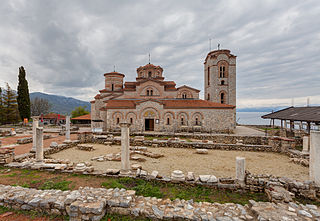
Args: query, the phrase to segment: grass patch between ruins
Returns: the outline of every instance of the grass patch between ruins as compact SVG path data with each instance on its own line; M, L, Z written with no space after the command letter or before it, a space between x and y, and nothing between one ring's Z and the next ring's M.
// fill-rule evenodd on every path
M77 189L82 186L113 188L121 188L135 190L137 195L141 195L146 197L169 198L173 200L177 198L188 200L192 199L197 202L202 201L222 203L232 203L247 204L250 199L257 201L267 201L267 196L263 193L238 192L227 190L219 190L212 188L199 185L175 184L162 182L153 180L149 181L125 177L120 178L106 177L100 177L87 175L65 174L51 172L19 169L12 169L4 168L0 170L0 184L19 186L44 190L48 189L67 190L72 190Z

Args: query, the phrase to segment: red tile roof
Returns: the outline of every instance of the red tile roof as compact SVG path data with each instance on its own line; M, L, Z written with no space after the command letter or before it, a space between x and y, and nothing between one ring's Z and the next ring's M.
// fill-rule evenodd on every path
M163 104L165 109L217 109L232 109L236 106L224 104L203 100L197 100L179 99L176 99L172 100L155 100L160 103ZM150 99L148 100L109 100L106 105L106 108L102 108L102 110L109 109L134 109L138 103L144 102L145 101L149 101Z
M164 105L166 109L186 109L190 108L195 109L225 109L223 108L231 109L235 107L236 106L218 103L213 102L205 100L194 100L182 99L180 100L163 100Z
M86 114L88 115L77 116L79 117L72 118L72 120L91 120L91 114Z

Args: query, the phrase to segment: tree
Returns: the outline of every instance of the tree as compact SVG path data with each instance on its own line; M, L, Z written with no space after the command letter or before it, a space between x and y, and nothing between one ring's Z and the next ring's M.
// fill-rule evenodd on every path
M85 110L86 106L78 106L80 107L76 107L71 113L72 117L73 118L84 115L89 114L89 112Z
M12 90L8 83L6 84L6 88L2 96L3 101L3 119L2 123L7 123L5 124L11 123L15 123L15 122L19 121L19 114L18 110L17 97L16 93Z
M30 100L28 87L28 83L26 79L26 74L23 66L22 65L19 69L19 80L17 92L18 94L17 100L18 104L18 108L21 119L28 118L29 120L30 116Z
M31 106L30 104L31 110L31 116L40 116L42 114L47 114L49 113L52 106L47 99L36 97L31 100Z

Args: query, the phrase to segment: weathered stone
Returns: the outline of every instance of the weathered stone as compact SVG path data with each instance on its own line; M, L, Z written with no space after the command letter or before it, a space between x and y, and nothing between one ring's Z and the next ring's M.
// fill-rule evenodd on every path
M199 154L208 154L208 150L206 149L196 149L196 153Z

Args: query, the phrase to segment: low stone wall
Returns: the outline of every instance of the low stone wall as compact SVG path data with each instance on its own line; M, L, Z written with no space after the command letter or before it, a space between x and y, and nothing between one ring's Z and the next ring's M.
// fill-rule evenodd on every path
M10 163L14 160L14 148L12 147L8 147L4 148L0 148L0 165L2 165Z
M288 204L283 203L257 202L250 200L248 204L243 206L239 204L230 203L222 204L218 203L198 202L175 199L175 200L136 196L135 191L122 189L112 189L81 187L77 190L71 191L49 190L40 190L9 186L0 185L0 205L19 210L32 210L56 215L68 215L71 221L88 220L100 220L106 213L113 214L129 215L135 217L146 217L155 220L259 220L273 220L277 221L284 220L312 220L320 217L320 209L314 205L304 205L291 202Z
M27 137L23 138L17 139L17 144L24 144L31 143L33 142L33 138L31 137ZM53 137L50 135L44 134L43 137L44 141L45 139L49 139Z
M231 150L252 151L260 151L271 152L286 153L292 148L294 148L294 140L285 138L281 138L277 137L267 139L268 143L266 144L249 144L240 139L239 140L232 136L231 136L235 143L231 142L223 143L224 142L219 143L211 140L196 141L190 142L177 138L171 138L167 140L156 140L158 139L150 140L144 140L143 136L138 138L130 138L130 145L135 146L154 146L163 147L184 148L207 149ZM113 137L113 135L95 135L91 133L87 132L78 133L78 139L80 143L98 143L102 144L106 142L110 142L112 144L119 145L121 141L120 137ZM261 139L264 137L260 137Z

